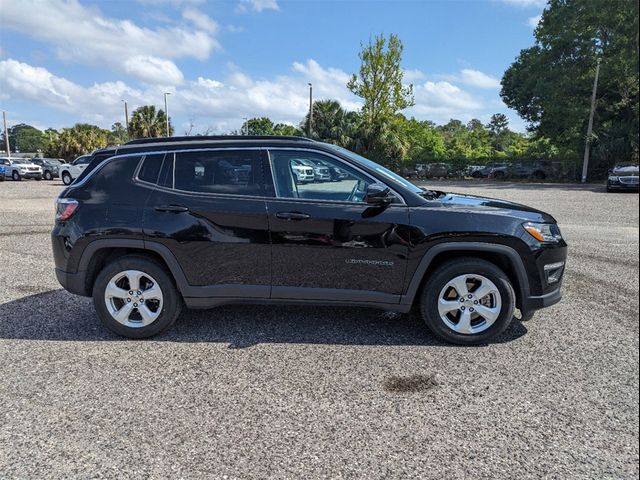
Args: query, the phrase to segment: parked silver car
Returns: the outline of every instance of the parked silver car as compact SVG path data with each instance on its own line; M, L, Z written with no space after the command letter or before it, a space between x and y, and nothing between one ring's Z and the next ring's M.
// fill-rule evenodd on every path
M15 181L19 181L23 179L29 179L42 180L42 169L41 167L21 158L16 158L0 157L0 163L4 165L5 169L4 174L5 178L11 178Z

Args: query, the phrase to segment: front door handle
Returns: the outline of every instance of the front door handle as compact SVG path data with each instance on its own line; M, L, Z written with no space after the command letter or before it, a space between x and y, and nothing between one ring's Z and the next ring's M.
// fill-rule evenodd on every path
M302 220L309 219L310 215L308 214L296 212L279 212L275 214L277 218L285 220Z
M156 211L163 212L177 213L188 212L189 208L185 206L179 205L163 205L159 206L156 206L155 209Z

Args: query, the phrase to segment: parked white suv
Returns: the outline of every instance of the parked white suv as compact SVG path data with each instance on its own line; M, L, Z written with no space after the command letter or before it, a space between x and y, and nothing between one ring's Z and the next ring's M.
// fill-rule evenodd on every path
M59 173L60 177L65 185L70 185L74 180L80 176L80 175L91 161L91 155L84 155L77 158L69 164L64 164L60 166Z
M291 160L291 169L295 175L295 179L299 184L314 182L315 176L313 167L306 165L301 162L297 160Z
M38 180L42 180L42 167L33 164L27 160L18 158L13 158L1 157L0 162L4 167L4 176L12 178L15 181L31 178Z

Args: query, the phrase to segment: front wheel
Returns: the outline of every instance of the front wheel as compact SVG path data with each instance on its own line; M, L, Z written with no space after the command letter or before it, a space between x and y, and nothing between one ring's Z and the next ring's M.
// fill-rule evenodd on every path
M515 293L511 282L506 274L492 263L480 259L470 258L461 258L442 265L433 273L427 282L421 296L421 316L429 328L437 337L448 342L464 345L485 343L503 332L511 323L515 308Z
M12 173L12 179L15 181L19 181L21 180L21 176L20 176L19 172L18 172L14 170Z
M136 339L150 337L170 328L179 316L181 309L181 300L170 274L160 265L149 258L138 256L125 256L107 265L99 274L93 287L93 299L96 312L105 326L118 335Z
M64 184L65 185L69 185L71 184L73 180L71 176L68 172L64 172L62 175L62 180Z
M44 179L48 181L53 180L53 176L51 172L49 171L45 171L44 174Z

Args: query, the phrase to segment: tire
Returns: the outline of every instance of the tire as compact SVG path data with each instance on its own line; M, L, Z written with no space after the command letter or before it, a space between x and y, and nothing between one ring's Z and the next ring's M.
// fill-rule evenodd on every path
M68 172L64 171L62 175L62 180L65 186L66 185L70 185L73 181L72 177L71 176Z
M22 179L19 173L15 169L12 173L12 179L15 181L21 181Z
M114 333L128 338L139 339L154 336L170 328L175 322L181 311L182 301L172 277L163 266L151 259L143 256L126 255L108 264L97 276L93 289L93 300L96 311L103 324ZM137 291L135 288L135 277L139 282ZM108 295L107 287L114 295ZM139 307L144 307L146 313L142 315L143 310ZM120 312L121 320L115 317ZM146 291L150 297L144 298Z
M494 178L497 180L503 180L506 178L506 174L504 172L500 171L494 173Z
M514 289L507 275L492 263L476 258L469 257L454 260L444 264L431 274L420 296L420 312L423 319L433 334L444 341L461 345L472 345L486 343L500 334L508 327L513 318L516 300ZM452 282L460 284L459 279L468 278L466 283L462 283L460 289L467 288L467 292L460 296L456 288L451 286ZM480 298L473 296L481 286L491 292ZM469 319L467 327L462 320L463 313ZM440 298L452 303L440 305ZM486 313L487 317L480 315L480 308ZM450 310L442 316L442 310ZM464 303L459 299L464 295Z
M41 181L42 180L42 176L40 175L33 178L37 181Z
M47 170L47 171L44 172L44 176L45 180L49 181L53 180L53 176L51 172Z
M546 178L546 174L542 171L535 171L533 174L533 178L536 180L545 180Z

